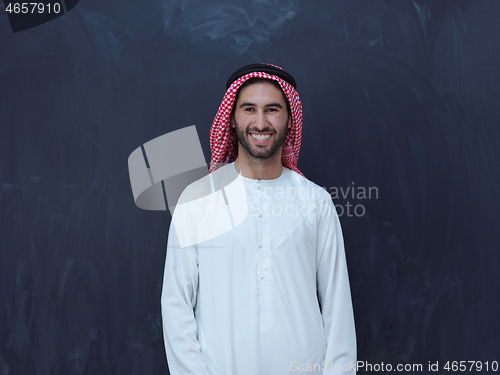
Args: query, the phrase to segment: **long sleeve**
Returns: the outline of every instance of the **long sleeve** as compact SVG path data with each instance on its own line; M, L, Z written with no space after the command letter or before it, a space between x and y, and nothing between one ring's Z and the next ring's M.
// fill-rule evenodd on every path
M331 199L327 199L323 204L320 214L320 223L318 229L318 259L317 278L318 296L320 301L327 344L325 360L331 366L323 374L331 374L335 365L340 365L335 373L350 374L356 374L355 368L356 360L356 336L352 303L343 238L339 219L336 213L334 205Z
M162 319L165 346L170 375L209 375L205 361L200 350L200 345L197 338L197 325L194 314L194 308L197 300L198 280L198 272L199 266L198 262L197 245L181 248L174 224L174 220L172 219L168 236L166 260L161 301Z

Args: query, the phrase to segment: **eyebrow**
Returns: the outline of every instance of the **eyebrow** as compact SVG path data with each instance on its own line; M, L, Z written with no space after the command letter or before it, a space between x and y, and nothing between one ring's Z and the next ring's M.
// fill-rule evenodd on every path
M280 103L276 102L274 103L270 103L265 105L264 107L266 108L270 107L274 107L281 108L282 110L283 106ZM242 102L239 106L239 108L241 108L249 106L257 106L256 104L248 102Z

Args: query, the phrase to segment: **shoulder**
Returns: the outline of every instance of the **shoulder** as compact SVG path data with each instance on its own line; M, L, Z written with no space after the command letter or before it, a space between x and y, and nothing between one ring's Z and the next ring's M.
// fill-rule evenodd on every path
M284 166L284 173L288 174L286 176L290 186L297 190L297 197L302 200L312 200L316 203L320 203L326 200L331 200L331 197L327 190L310 180L306 178L294 171L285 167Z
M208 174L188 184L181 193L177 204L181 204L196 200L209 195L216 191L217 191L231 183L238 175L232 164L227 164Z

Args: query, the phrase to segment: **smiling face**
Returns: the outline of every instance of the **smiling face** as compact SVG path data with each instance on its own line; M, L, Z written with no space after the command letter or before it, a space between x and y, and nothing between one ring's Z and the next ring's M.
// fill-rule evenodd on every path
M286 98L282 90L266 80L249 84L244 87L240 88L231 118L231 127L235 129L238 141L238 157L259 159L276 158L281 159L281 150L289 128L291 128L291 117L287 109L287 103Z

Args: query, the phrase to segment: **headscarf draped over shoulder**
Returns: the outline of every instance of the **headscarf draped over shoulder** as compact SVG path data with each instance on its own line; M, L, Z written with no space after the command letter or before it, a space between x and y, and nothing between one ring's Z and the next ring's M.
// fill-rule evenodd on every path
M297 168L297 163L300 150L302 133L302 107L299 95L296 90L296 84L294 78L280 67L275 65L265 63L248 65L235 72L229 79L226 86L227 90L213 122L210 132L210 145L212 154L209 173L224 165L235 161L237 156L237 140L236 135L230 128L230 117L236 94L241 85L250 78L263 78L277 81L282 89L290 105L292 121L292 125L288 132L282 148L282 165L304 176Z

